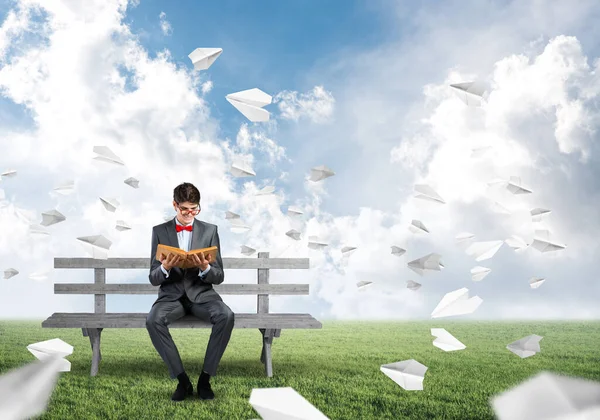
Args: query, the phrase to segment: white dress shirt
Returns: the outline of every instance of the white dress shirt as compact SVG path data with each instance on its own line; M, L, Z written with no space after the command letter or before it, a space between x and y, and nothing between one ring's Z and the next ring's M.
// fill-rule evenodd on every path
M193 232L185 230L181 230L180 232L177 232L178 242L179 248L185 250L186 252L190 250L192 238L192 234ZM199 277L205 276L209 271L211 267L209 264L206 270L199 273ZM160 267L167 279L169 276L169 271L166 270L162 264ZM187 226L180 223L178 219L175 217L176 224L182 226Z

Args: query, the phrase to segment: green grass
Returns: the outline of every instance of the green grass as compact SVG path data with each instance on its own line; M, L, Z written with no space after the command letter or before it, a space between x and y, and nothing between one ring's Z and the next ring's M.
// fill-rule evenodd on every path
M259 417L248 402L252 388L291 386L331 419L494 419L489 398L543 370L600 380L600 322L471 322L454 320L431 322L352 322L324 321L322 330L285 330L273 342L273 378L266 378L260 359L261 343L259 330L235 329L216 376L210 381L217 397L211 401L201 401L195 398L176 403L169 401L177 382L169 379L166 367L154 349L145 329L107 329L102 334L102 360L98 377L90 377L91 348L88 337L83 337L80 329L41 329L40 322L0 321L0 373L21 366L35 359L26 349L27 344L58 337L74 346L76 351L70 357L72 371L61 375L43 419L220 419L250 419ZM209 329L172 329L172 335L179 348L185 367L195 386L208 340ZM425 377L423 391L405 391L379 370L380 365L413 358L429 367ZM507 350L506 344L531 334L542 335L541 352L530 358L522 359ZM432 346L431 327L445 328L468 347L464 351L446 352Z

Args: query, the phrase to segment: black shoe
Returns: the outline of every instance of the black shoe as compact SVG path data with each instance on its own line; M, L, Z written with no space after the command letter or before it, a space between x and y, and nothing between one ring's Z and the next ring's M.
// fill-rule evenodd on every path
M198 383L197 389L198 393L198 397L203 400L210 400L214 399L215 394L213 392L209 382L210 376L203 371L199 378Z
M186 383L180 382L177 387L171 398L173 402L174 401L180 401L184 400L187 396L193 396L193 386L191 382Z

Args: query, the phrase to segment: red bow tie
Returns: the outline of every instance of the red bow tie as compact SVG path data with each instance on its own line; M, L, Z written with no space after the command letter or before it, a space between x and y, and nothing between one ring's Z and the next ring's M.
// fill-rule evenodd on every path
M183 226L176 224L176 231L179 232L183 230L186 230L191 232L193 229L193 225Z

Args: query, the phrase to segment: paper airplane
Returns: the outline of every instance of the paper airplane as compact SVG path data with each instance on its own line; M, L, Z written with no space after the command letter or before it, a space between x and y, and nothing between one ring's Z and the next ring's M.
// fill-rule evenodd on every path
M116 208L121 204L114 198L107 198L99 197L105 209L111 212L115 212Z
M261 122L268 121L271 113L261 108L267 105L271 104L272 100L271 96L257 88L256 88L246 90L226 95L226 100L231 104L249 120L252 122Z
M124 220L117 220L116 223L115 229L121 231L130 230L131 228L131 226L127 224Z
M525 194L532 193L532 191L522 186L521 179L520 177L512 176L511 176L508 181L506 186L507 190L516 195L517 194Z
M418 290L421 286L421 284L417 282L411 281L413 280L408 280L407 283L407 288L414 291Z
M400 247L396 246L391 246L391 254L399 257L406 253L406 250Z
M491 206L493 211L494 211L497 213L504 214L508 214L508 215L512 214L511 210L506 207L498 202L496 201L494 201Z
M74 184L74 180L67 180L69 181L65 181L59 185L60 186L54 188L53 191L62 195L68 195L74 192L75 185Z
M296 216L304 214L302 210L299 207L295 206L289 206L287 211L287 215L290 216Z
M106 146L93 146L93 152L99 155L93 158L96 160L116 164L124 166L125 165L121 158L119 157Z
M264 195L268 195L273 193L275 191L275 187L273 186L266 186L254 194L257 196Z
M234 163L233 163L230 169L231 174L235 177L245 177L256 176L256 174L251 167L251 166L244 162L236 162Z
M356 283L358 289L361 290L365 290L366 288L367 287L373 284L373 282L367 281L360 281Z
M308 243L308 247L312 249L321 249L328 246L328 243L327 243L320 239L316 236L309 236Z
M536 335L530 335L507 345L507 349L522 358L530 357L541 351L539 343L543 337Z
M206 70L211 67L211 66L222 53L223 52L222 48L197 48L188 55L188 56L192 62L195 70Z
M422 364L413 359L393 363L381 365L380 370L405 390L423 390L423 383L425 374L428 368Z
M241 247L241 253L244 255L249 255L247 256L254 254L256 251L256 249L243 245Z
M455 241L458 243L464 243L469 241L473 239L475 236L474 234L467 232L462 232L457 235L456 234Z
M469 82L465 82L453 84L450 84L450 87L454 88L454 91L459 98L468 106L480 106L482 102L482 98L486 90L485 86L482 82L478 81L473 81Z
M484 147L473 148L472 150L471 157L474 158L478 158L483 156L489 151L491 151L492 147L490 146L482 146Z
M286 233L287 236L297 241L299 241L301 238L301 233L298 231L294 229L292 229L287 232Z
M45 412L49 401L58 379L63 358L56 356L52 356L42 360L36 360L22 367L8 371L0 376L0 418L4 420L18 420L36 418Z
M414 184L415 198L421 199L439 203L446 204L444 200L433 188L426 184Z
M531 277L529 281L529 282L531 289L536 289L540 287L545 281L545 278L533 277Z
M312 168L311 167L310 181L317 182L327 178L335 175L335 172L334 172L330 169L324 165L320 165L320 166Z
M37 224L31 224L29 227L29 233L32 235L45 236L49 236L50 234L51 233L42 226Z
M486 267L476 266L470 270L473 282L474 281L480 281L488 275L491 271L491 269Z
M470 245L465 251L469 256L474 257L476 261L481 261L489 259L493 257L500 248L504 242L502 241L484 241L482 242L475 242Z
M466 348L464 344L458 340L443 328L431 328L431 335L437 338L433 341L433 345L447 352L450 351L462 350Z
M591 420L600 419L600 383L581 378L572 377L551 372L541 372L531 377L517 386L492 398L491 403L497 420Z
M251 229L251 227L247 225L244 224L241 220L242 219L230 219L230 230L234 233L242 233L246 232Z
M483 301L479 296L468 297L470 291L466 288L463 288L447 293L442 299L433 311L431 315L432 318L436 318L469 314L475 311Z
M17 171L15 170L8 170L0 174L0 177L3 178L9 178L14 177L17 175Z
M265 420L330 420L325 415L291 387L280 387L278 388L253 388L250 395L249 402L257 413Z
M139 187L139 180L133 177L130 177L126 179L125 178L124 183L132 187L133 188L138 189Z
M342 254L343 254L346 256L352 255L355 251L356 251L357 247L349 246L344 246L341 250Z
M38 281L42 281L46 279L49 275L51 270L39 270L29 275L29 278Z
M50 210L45 212L41 213L43 219L41 223L42 226L49 226L63 221L67 218L61 213L57 210Z
M429 231L421 221L413 219L410 225L409 226L409 230L414 233L429 233Z
M565 249L566 245L553 242L550 238L550 232L547 230L535 230L533 243L532 241L531 246L532 247L543 253L548 252L556 251Z
M19 271L13 268L9 268L4 270L4 279L8 279L15 276L19 273Z
M108 259L108 252L112 243L109 239L106 238L102 235L94 235L92 236L79 237L75 239L77 239L82 247L91 255L93 259L101 259L105 260Z
M240 215L236 213L230 211L226 211L225 214L225 218L226 220L235 219L239 219L240 217Z
M539 222L543 221L551 212L551 210L540 208L535 208L530 211L530 213L532 217L532 222L536 223Z
M67 372L71 370L71 363L63 358L73 353L73 347L59 338L48 340L28 345L27 348L37 359L44 360L50 357L55 356L61 358L61 363L57 366L61 372Z
M430 254L412 261L407 264L408 268L420 275L424 275L424 270L430 270L440 271L444 266L440 261L441 255L434 253L430 253Z
M526 249L529 245L520 237L516 235L512 235L512 236L504 241L507 245L516 251L520 251Z

